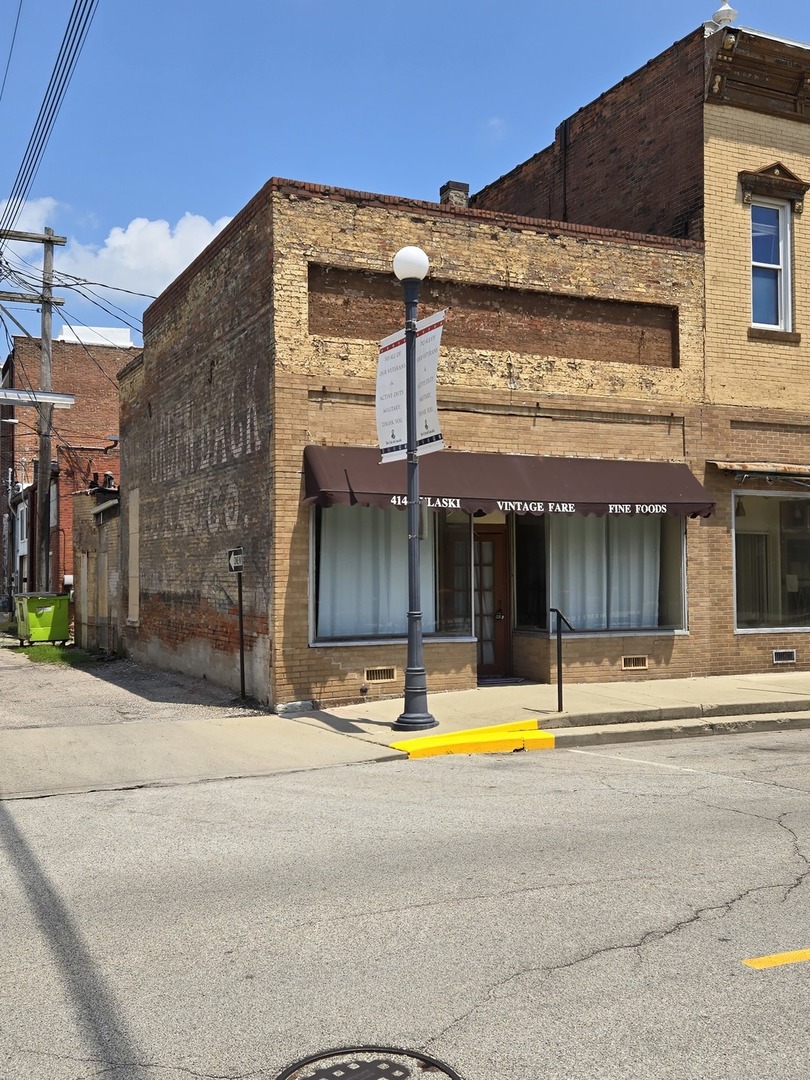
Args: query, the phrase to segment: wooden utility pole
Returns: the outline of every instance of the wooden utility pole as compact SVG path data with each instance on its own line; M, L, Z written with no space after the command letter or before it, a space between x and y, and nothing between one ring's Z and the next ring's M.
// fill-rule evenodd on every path
M38 591L50 591L50 498L52 446L51 441L52 417L53 406L41 402L38 406L39 418L39 449L37 486L38 524L37 539L38 543L37 580ZM46 238L43 244L43 280L41 314L41 341L40 390L50 392L52 388L52 298L54 253L53 230L44 228Z
M68 238L56 236L52 229L45 228L44 235L6 230L0 232L0 239L43 243L43 283L41 295L9 292L0 292L0 301L39 304L41 309L41 345L40 390L48 392L52 391L52 311L54 304L63 304L62 299L54 299L52 294L54 251L55 244L64 245ZM39 591L50 591L50 513L52 405L40 402L37 407L39 415L39 452L37 482L37 568L36 586Z

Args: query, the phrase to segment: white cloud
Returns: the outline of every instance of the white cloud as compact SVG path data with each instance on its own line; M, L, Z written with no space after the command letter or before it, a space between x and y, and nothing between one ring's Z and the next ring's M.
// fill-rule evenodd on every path
M135 218L126 226L113 228L102 245L83 244L77 240L70 240L64 249L56 251L55 270L88 280L136 292L157 295L195 258L231 219L226 216L212 223L202 216L187 213L172 227L168 221Z
M18 231L41 233L46 226L50 225L55 215L58 204L55 199L47 197L27 201L23 206L19 216L13 228ZM4 199L0 204L0 213L4 213L8 202Z

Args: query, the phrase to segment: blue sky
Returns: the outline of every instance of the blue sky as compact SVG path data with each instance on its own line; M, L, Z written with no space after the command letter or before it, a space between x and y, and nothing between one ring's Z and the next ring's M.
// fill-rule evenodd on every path
M521 0L450 2L446 0L144 0L101 0L18 228L51 227L70 241L57 255L57 267L93 280L153 295L165 286L272 175L432 201L447 179L466 181L475 191L549 143L559 122L710 17L719 0L582 0L564 3ZM9 64L0 107L0 205L12 189L74 2L69 0L0 0L0 79ZM810 43L810 4L805 0L738 0L739 25ZM68 318L95 326L115 324L109 315L68 294ZM146 301L110 292L136 326ZM14 315L37 333L37 315L30 309L12 305ZM41 249L29 245L14 252L40 267ZM14 48L9 55L17 10L20 14ZM0 327L0 355L7 343Z

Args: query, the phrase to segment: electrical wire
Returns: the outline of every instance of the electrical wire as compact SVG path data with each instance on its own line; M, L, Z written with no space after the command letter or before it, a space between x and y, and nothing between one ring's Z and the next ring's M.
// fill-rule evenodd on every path
M97 0L75 0L53 71L25 154L0 221L0 232L11 228L18 218L37 172L54 124L60 109L93 16ZM0 251L5 240L0 236Z
M1 102L5 88L12 56L14 49L21 12L23 0L19 0L18 8L7 59L2 82L0 86L0 100Z
M85 41L97 4L99 0L75 0L52 74L21 164L0 219L0 233L11 230L18 220L40 165L41 161ZM8 240L0 234L0 254Z
M121 287L102 282L92 281L57 269L53 271L54 284L64 288L72 288L78 286L93 286L109 290L152 300L156 299L155 295ZM9 253L18 262L31 269L32 273L32 279L38 283L40 273L39 268L17 252ZM25 273L20 267L19 272Z
M139 320L124 308L109 301L104 301L86 285L96 284L103 288L116 288L99 283L85 282L79 278L75 278L75 283L54 281L62 289L71 289L80 297L101 310L115 320L124 324L137 333L142 333L142 325ZM16 269L7 262L7 279L21 288L40 289L40 279L33 274L21 269ZM148 294L136 293L129 294L151 299L155 299ZM26 266L30 266L25 260L21 260ZM117 290L124 292L131 292L128 290ZM64 308L65 314L70 314ZM54 278L59 278L55 273Z

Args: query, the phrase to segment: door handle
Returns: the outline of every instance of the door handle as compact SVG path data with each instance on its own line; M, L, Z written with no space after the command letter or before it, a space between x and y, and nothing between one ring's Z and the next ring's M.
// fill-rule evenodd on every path
M495 613L494 617L496 621L501 621L505 619L505 616L502 609L499 608Z

